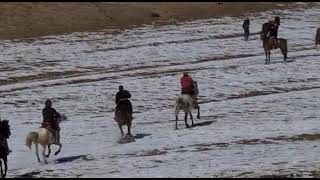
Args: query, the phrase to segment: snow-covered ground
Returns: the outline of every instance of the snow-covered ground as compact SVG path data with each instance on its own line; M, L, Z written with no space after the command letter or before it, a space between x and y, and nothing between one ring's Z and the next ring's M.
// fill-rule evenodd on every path
M244 17L229 17L201 20L173 25L158 27L149 26L112 34L103 31L92 33L75 33L66 35L0 42L0 87L1 117L9 120L13 132L8 143L13 151L9 158L9 178L32 172L35 177L258 177L262 175L304 172L306 177L320 167L320 124L319 120L320 114L320 51L314 48L315 29L320 25L320 3L311 7L301 2L301 8L289 10L280 10L248 15L251 19L251 32L250 41L245 42L242 34L242 24ZM34 150L30 151L25 145L25 137L28 132L37 130L42 120L41 109L46 98L52 98L54 107L68 116L68 120L61 124L62 152L57 156L51 156L47 165L37 162ZM199 100L201 104L201 120L195 119L196 126L190 129L185 128L182 112L178 126L180 130L174 130L174 103L179 91L179 79L183 71L188 71L198 82L200 93ZM120 83L131 92L134 109L134 117L132 131L136 141L128 144L117 144L121 133L113 119L114 96ZM271 16L279 15L282 21L278 36L288 40L290 62L283 62L280 50L272 50L271 65L264 65L265 56L258 33L262 24ZM64 157L69 157L69 161L62 161Z

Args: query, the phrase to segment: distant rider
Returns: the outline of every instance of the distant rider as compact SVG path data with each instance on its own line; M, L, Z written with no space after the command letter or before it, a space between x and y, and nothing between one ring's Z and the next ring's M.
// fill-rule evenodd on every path
M195 102L196 100L196 94L197 94L195 85L195 81L189 76L187 72L184 72L183 75L180 80L181 86L181 94L188 94L192 97Z
M52 101L49 99L48 98L45 102L45 106L43 110L42 109L43 121L43 126L46 122L50 124L50 126L54 131L54 133L53 133L56 139L56 142L59 143L60 143L60 129L58 119L62 118L61 117L59 113L52 107Z
M128 105L129 109L129 113L132 119L132 112L133 114L132 105L129 99L131 98L131 95L129 91L125 90L124 89L122 85L119 86L119 90L116 94L116 100L115 98L116 107L115 111L116 113L119 109L120 104L124 104Z

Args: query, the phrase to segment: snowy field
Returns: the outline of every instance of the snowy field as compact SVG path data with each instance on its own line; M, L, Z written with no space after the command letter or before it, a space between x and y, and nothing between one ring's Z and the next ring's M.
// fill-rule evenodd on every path
M314 40L316 28L320 26L320 3L311 7L301 2L300 8L288 10L280 10L248 15L251 20L251 35L247 43L242 35L242 24L244 17L229 17L201 20L178 24L158 27L150 26L110 34L105 31L86 33L79 33L20 40L0 41L0 86L1 118L10 120L12 135L9 140L9 146L14 151L10 155L8 177L30 176L35 177L259 177L265 175L288 175L292 174L312 178L320 166L320 50L315 49ZM47 98L52 98L54 108L68 116L68 120L61 123L61 140L63 145L61 153L48 159L49 164L38 163L33 149L29 150L25 145L25 138L28 132L37 130L42 120L41 111ZM188 71L198 82L200 93L201 120L195 119L196 127L185 129L182 112L178 125L179 129L174 131L174 107L175 99L180 92L179 80L183 71ZM121 134L113 118L114 98L120 84L131 92L134 111L132 132L135 137L135 142L124 144L117 143ZM281 22L278 37L287 38L289 48L288 57L290 62L284 62L280 50L272 50L271 63L266 66L264 53L258 32L269 17L279 15ZM54 152L58 146L52 146Z

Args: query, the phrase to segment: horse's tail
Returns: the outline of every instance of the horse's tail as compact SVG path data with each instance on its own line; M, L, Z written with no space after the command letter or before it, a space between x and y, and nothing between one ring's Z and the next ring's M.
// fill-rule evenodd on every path
M27 135L26 140L26 146L30 149L31 149L32 143L33 141L35 143L37 141L38 137L38 133L36 132L31 132Z

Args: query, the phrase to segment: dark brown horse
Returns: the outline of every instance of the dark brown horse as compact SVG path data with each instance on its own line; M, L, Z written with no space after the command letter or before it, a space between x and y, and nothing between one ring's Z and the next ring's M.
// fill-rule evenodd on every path
M317 50L320 45L320 28L317 28L316 36L315 41L316 48Z
M265 64L269 64L270 62L270 57L271 51L272 49L276 49L280 48L281 51L284 57L284 61L286 61L287 57L288 50L287 45L287 40L282 38L277 38L277 43L271 38L273 37L268 37L268 31L270 25L272 25L268 22L262 25L262 30L260 33L260 38L263 42L263 47L265 51L266 60Z
M115 112L115 120L118 124L118 126L120 129L122 136L124 136L124 132L123 131L122 126L127 125L128 129L128 135L132 135L131 134L130 128L131 130L132 117L130 113L130 107L127 103L123 102L125 103L120 103L118 107L119 107L118 111Z
M0 142L0 162L1 174L1 178L5 178L7 173L8 168L7 163L7 158L8 154L5 145L6 147L6 139L8 139L11 134L10 130L9 121L7 120L2 120L4 121L0 121ZM3 173L2 161L4 164L4 171Z

